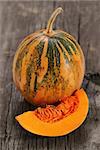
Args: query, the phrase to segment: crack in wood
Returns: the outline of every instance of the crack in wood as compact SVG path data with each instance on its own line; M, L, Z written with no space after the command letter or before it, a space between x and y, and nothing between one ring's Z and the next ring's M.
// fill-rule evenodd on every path
M8 136L7 129L8 119L10 108L11 101L12 97L12 89L13 85L11 83L11 92L8 104L8 108L7 112L5 126L6 124L5 129L5 140L6 140Z
M90 46L89 42L87 47L85 60L86 68L86 72L88 69L88 58Z
M81 14L79 12L78 23L78 42L80 45L80 36L81 32L80 34L81 30L80 32L81 22Z

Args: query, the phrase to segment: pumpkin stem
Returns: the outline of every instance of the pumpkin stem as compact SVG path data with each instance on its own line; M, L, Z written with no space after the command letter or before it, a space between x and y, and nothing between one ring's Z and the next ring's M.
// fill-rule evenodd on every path
M52 32L52 27L55 20L58 14L59 14L64 10L60 7L56 9L51 16L48 22L47 26L46 33L48 33Z

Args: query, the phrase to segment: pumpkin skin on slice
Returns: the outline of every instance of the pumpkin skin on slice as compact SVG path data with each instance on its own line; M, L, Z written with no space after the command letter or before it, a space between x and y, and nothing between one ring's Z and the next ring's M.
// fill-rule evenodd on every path
M39 119L35 116L33 112L35 111L29 111L17 116L16 115L16 119L23 128L30 132L34 134L36 134L44 136L60 136L65 135L71 132L76 129L82 124L86 117L87 116L89 103L88 102L88 98L84 90L82 89L75 91L75 94L79 100L79 105L76 111L70 115L66 117L65 118L55 122L51 123L44 122Z

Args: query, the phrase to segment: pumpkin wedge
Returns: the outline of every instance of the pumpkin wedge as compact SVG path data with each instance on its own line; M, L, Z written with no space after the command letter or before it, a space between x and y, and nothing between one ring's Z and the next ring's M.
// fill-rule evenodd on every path
M23 114L16 116L16 119L23 128L32 133L44 136L61 136L67 134L71 132L77 128L82 124L86 117L88 112L88 98L84 90L82 89L78 90L77 90L74 95L76 96L79 101L79 103L78 107L73 113L66 117L64 117L64 118L54 122L45 122L39 119L34 113L36 111L32 111L24 112Z

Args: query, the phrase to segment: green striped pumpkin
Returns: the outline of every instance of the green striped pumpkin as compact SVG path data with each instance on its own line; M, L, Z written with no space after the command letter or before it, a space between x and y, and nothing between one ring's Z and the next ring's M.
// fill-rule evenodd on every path
M65 32L60 30L52 30L53 23L57 15L62 12L62 8L57 8L53 13L50 18L46 29L40 30L28 36L23 40L19 46L14 58L13 67L13 78L16 85L21 92L25 99L33 104L43 105L44 104L52 104L58 101L65 96L69 96L76 90L80 88L83 79L84 73L84 65L85 67L83 53L78 43L77 42L72 36Z

